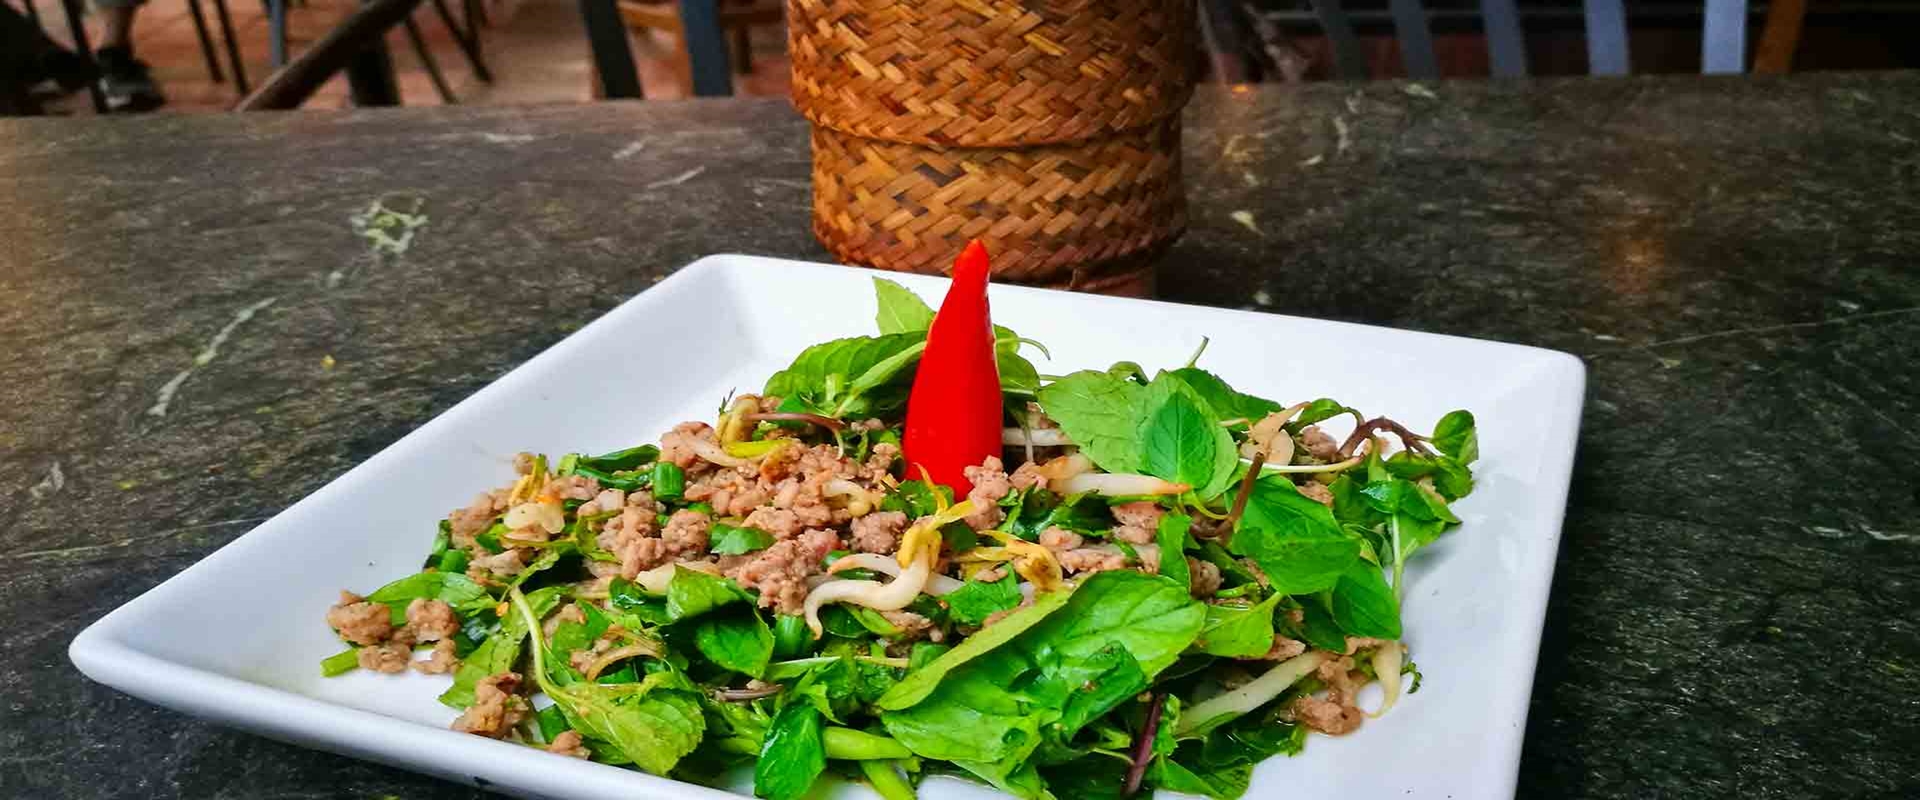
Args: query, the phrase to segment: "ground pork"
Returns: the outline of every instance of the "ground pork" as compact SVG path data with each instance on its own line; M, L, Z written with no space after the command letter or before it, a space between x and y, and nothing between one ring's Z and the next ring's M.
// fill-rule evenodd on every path
M1197 598L1209 598L1219 590L1223 582L1221 570L1214 564L1187 556L1190 578L1190 593Z
M385 673L397 673L404 672L412 658L412 642L404 641L404 637L398 637L387 642L359 648L356 657L359 667L366 670Z
M468 576L481 581L496 576L506 577L516 575L525 569L528 557L532 551L526 548L515 548L506 550L498 554L493 554L473 559L470 563Z
M628 495L626 505L618 516L608 520L605 527L596 539L598 545L603 549L616 554L623 552L636 540L655 536L658 530L659 507L646 492L636 492Z
M1089 547L1058 552L1057 557L1065 571L1071 573L1087 573L1123 569L1125 565L1125 555L1115 550L1108 550L1103 548Z
M1151 574L1160 574L1160 550L1157 545L1143 544L1134 546L1134 550L1138 557L1141 571Z
M550 640L555 634L561 624L568 623L583 624L587 621L584 612L576 603L570 603L562 608L555 614L545 620L542 625L543 635Z
M1307 648L1303 642L1282 635L1276 634L1273 644L1269 651L1259 658L1264 660L1283 661L1304 654Z
M868 459L859 471L859 477L870 482L879 481L882 477L891 475L893 467L900 455L900 447L890 442L880 442L872 446Z
M986 530L998 525L1004 517L1004 511L996 504L1011 492L1013 485L1009 477L1004 471L1004 464L997 456L989 456L978 466L966 467L963 471L964 476L973 486L966 499L972 503L975 511L963 520L975 530Z
M460 630L460 623L451 606L444 601L436 599L416 598L410 602L405 611L407 627L416 642L432 642L450 638Z
M557 735L547 747L548 752L575 758L586 759L590 757L590 752L584 745L582 735L570 729Z
M1157 504L1151 501L1137 501L1113 506L1112 510L1116 523L1113 533L1114 538L1134 544L1146 544L1154 541L1157 533L1157 526L1164 512Z
M598 479L575 474L550 478L546 484L535 494L558 500L592 500L599 491Z
M770 507L763 507L755 510L744 519L743 525L765 531L780 539L788 539L798 535L805 529L797 514L789 509Z
M840 476L829 470L820 470L784 479L775 488L771 502L774 507L791 512L793 516L803 527L822 527L834 522L834 510L828 505L824 491L826 483Z
M672 562L684 556L705 554L709 543L710 518L702 512L686 509L674 513L659 537L630 538L621 554L622 576L631 579L641 572Z
M523 720L530 711L526 701L514 693L519 686L520 676L512 672L503 672L483 679L475 686L475 702L451 724L453 730L499 739Z
M937 628L930 619L917 613L906 611L881 611L881 616L902 632L895 640L901 643L910 642L923 638L936 642L942 641L944 632Z
M715 472L690 482L685 491L685 496L689 501L709 503L720 516L742 516L767 503L770 498L767 490L759 484L753 476L744 475L738 470L728 469Z
M504 496L489 492L479 494L468 507L452 511L449 515L450 539L453 545L467 550L473 546L475 537L487 530L492 524L495 518L505 510Z
M1039 542L1042 546L1059 551L1074 550L1082 547L1084 543L1084 537L1060 527L1054 526L1049 526L1042 531L1039 537Z
M343 590L340 594L340 602L330 608L326 615L327 623L332 627L347 641L359 645L371 645L386 640L393 632L390 609L383 604L367 602L361 596Z
M661 449L660 460L673 463L689 473L703 472L711 468L712 464L699 457L694 447L694 443L701 440L715 442L715 433L712 427L705 422L689 421L680 423L661 437Z
M858 552L886 554L894 553L898 548L900 536L908 524L906 513L895 511L877 511L852 520L850 540L852 549Z
M1330 490L1326 485L1316 481L1308 481L1297 486L1301 494L1330 508L1334 505L1334 498Z
M1040 470L1038 464L1031 461L1020 465L1009 477L1010 483L1014 489L1046 488L1047 480Z
M813 528L794 538L780 541L740 562L721 566L726 575L744 587L758 590L760 605L777 609L780 613L797 614L801 612L808 592L805 578L823 571L823 560L829 552L840 547L840 537L832 530Z
M424 674L443 674L453 671L458 665L458 660L455 654L455 643L450 639L443 639L436 642L428 659L412 661L411 665L413 669Z
M516 473L520 475L527 475L532 473L535 464L536 458L535 454L528 452L520 452L515 454L513 461L513 467Z
M856 465L844 457L838 448L832 445L821 444L811 447L801 453L794 468L796 473L808 480L822 480L832 477L853 478L858 477Z
M1345 655L1351 656L1361 649L1391 644L1392 640L1367 637L1358 637L1348 636L1346 642Z
M611 488L600 490L593 499L584 503L576 509L575 513L579 516L588 516L618 511L624 507L625 503L626 493L620 489Z
M569 665L575 670L584 674L595 661L603 654L612 649L614 643L610 637L602 636L593 643L591 647L579 649L572 652L569 657Z
M1350 657L1342 657L1322 663L1314 675L1328 686L1326 698L1322 699L1310 695L1297 698L1289 708L1295 719L1310 729L1329 735L1344 735L1359 727L1365 716L1354 702L1355 684L1350 673L1354 662Z
M1255 577L1256 581L1264 588L1271 588L1271 581L1265 573L1252 558L1241 558L1239 561L1242 567Z
M1309 425L1302 429L1299 435L1299 443L1305 451L1316 459L1325 462L1333 462L1339 460L1339 444L1333 437L1321 430L1316 426Z

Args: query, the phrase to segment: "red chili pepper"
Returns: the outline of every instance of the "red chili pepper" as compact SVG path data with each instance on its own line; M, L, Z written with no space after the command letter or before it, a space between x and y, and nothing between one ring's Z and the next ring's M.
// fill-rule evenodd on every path
M934 482L951 487L963 499L972 488L962 470L1001 453L1002 402L987 294L990 261L985 247L977 240L970 242L954 263L951 285L932 324L908 402L903 444L909 478L919 478L923 468Z

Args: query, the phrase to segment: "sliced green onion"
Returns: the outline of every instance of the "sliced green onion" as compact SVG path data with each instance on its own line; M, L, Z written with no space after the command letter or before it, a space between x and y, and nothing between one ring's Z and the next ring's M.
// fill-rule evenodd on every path
M662 461L655 464L652 470L652 494L656 500L676 500L684 496L685 472L677 465L671 462Z
M358 648L351 648L321 660L321 670L324 677L334 677L358 668Z

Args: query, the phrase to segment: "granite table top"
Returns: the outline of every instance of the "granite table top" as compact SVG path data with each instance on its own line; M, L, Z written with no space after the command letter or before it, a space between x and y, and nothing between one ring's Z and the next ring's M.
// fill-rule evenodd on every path
M1186 112L1186 171L1193 225L1161 265L1162 298L1520 342L1577 353L1591 369L1578 462L1527 727L1519 790L1522 797L1911 797L1920 789L1920 273L1920 74L1311 85L1200 93ZM218 728L87 681L66 661L65 646L83 626L218 548L613 306L703 254L727 251L825 260L809 232L805 123L780 100L716 101L0 122L0 520L0 795L48 798L457 798L478 790ZM409 239L379 239L358 222L374 205L426 218Z

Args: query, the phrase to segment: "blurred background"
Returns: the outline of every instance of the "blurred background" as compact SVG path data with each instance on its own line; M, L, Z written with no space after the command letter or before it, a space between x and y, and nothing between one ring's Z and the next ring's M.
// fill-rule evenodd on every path
M384 31L403 105L458 103L498 105L590 102L600 93L581 0L436 0L415 6L405 24ZM1235 82L1407 76L1390 0L1348 0L1316 8L1307 0L1202 0L1211 55L1198 67L1212 79ZM270 5L252 0L148 0L132 34L134 50L167 96L163 114L227 111L275 69ZM1745 5L1750 66L1756 72L1909 68L1920 65L1920 2L1913 0L1778 0ZM724 0L720 14L734 68L731 91L737 95L783 95L789 75L781 0ZM1624 2L1626 41L1633 73L1698 73L1702 67L1701 33L1708 3ZM692 94L676 3L622 0L616 4L645 98L674 99ZM1579 75L1589 73L1589 4L1573 0L1521 0L1516 7L1530 75ZM1424 3L1435 61L1441 77L1477 77L1491 74L1482 0L1430 0ZM364 6L355 0L284 0L287 57L296 58ZM75 39L65 0L0 0L54 43L71 48ZM95 114L86 92L53 89L50 83L32 95L39 112L60 115ZM1344 74L1324 17L1330 8L1348 22L1365 75ZM351 105L344 74L336 74L303 103L312 109ZM103 34L101 15L88 10L83 30L95 44Z

